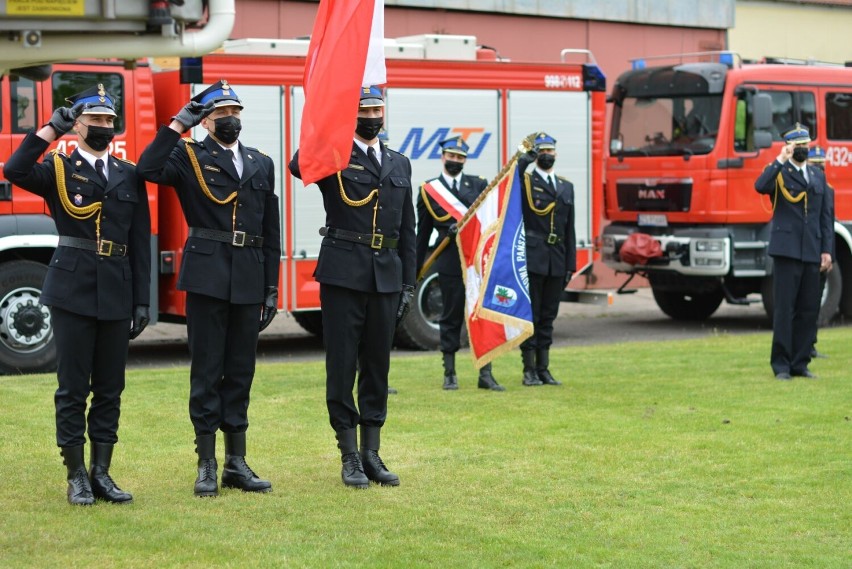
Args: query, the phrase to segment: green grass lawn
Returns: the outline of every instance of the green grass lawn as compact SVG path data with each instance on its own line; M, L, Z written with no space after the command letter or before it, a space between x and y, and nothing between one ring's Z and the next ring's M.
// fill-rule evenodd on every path
M849 568L852 564L852 393L849 351L852 328L821 330L820 349L832 357L811 364L820 380L774 381L768 362L770 336L764 333L675 342L622 344L554 350L551 369L564 387L522 388L519 352L502 357L494 366L495 377L509 389L501 394L475 389L475 372L460 355L460 391L442 392L440 354L393 358L390 383L400 391L389 399L389 418L383 433L382 458L401 478L401 487L352 491L341 484L339 455L326 417L323 362L258 365L250 411L248 463L273 483L273 494L252 495L226 489L217 499L194 499L195 461L193 435L187 412L188 370L183 368L128 373L120 432L111 473L121 487L135 494L132 506L72 507L65 502L65 471L54 442L53 375L0 378L0 516L0 567L684 567Z

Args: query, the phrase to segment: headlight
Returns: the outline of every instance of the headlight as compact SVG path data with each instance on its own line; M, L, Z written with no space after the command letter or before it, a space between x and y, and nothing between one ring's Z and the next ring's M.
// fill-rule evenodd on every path
M699 240L695 242L695 250L698 252L722 252L724 249L724 242L716 240Z

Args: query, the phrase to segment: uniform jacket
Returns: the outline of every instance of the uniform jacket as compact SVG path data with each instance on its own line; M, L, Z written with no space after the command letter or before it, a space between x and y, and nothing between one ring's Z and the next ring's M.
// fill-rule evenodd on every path
M377 172L365 153L354 143L348 167L337 174L321 179L317 183L323 197L327 227L365 234L373 234L373 220L375 207L375 234L398 239L398 248L373 249L369 246L326 236L323 240L314 277L319 282L366 292L390 293L402 291L402 284L415 285L415 227L411 182L411 166L408 158L381 145L381 172ZM340 182L348 200L356 201L366 198L373 189L378 189L378 206L375 198L360 207L347 204L341 196ZM294 176L301 178L297 151L288 166Z
M177 288L240 304L254 304L263 302L266 287L278 285L281 256L279 202L274 190L274 165L271 159L253 148L237 145L243 161L243 177L238 177L233 161L209 135L202 141L187 139L179 140L181 135L169 128L162 127L154 140L141 155L138 166L141 175L151 181L175 187L188 227L227 231L242 231L249 235L264 237L262 247L246 246L240 247L227 243L191 236L185 242ZM192 147L209 190L218 199L222 200L236 190L236 219L234 223L234 203L220 204L208 198L201 187L187 152L188 144Z
M801 173L797 171L789 161L783 164L774 159L764 170L755 183L756 190L760 193L769 195L774 203L774 209L769 247L768 251L769 255L787 257L810 263L819 263L821 253L831 253L833 249L834 234L830 199L827 193L827 186L823 172L815 167L806 165L810 183L807 183ZM807 191L807 213L805 209L805 198L797 203L789 202L782 194L780 187L781 181L794 198Z
M576 271L576 251L574 199L573 185L564 178L556 176L556 189L555 194L537 171L524 174L522 205L526 239L528 272L537 274L564 277ZM541 210L556 202L552 212L545 215L537 215L531 207ZM553 232L557 237L557 243L548 244L548 237L551 232L551 213L553 217ZM522 158L518 163L518 167L523 169L530 163Z
M106 160L108 183L106 188L94 168L75 150L71 155L57 154L63 165L66 190L70 202L76 206L84 207L98 201L102 202L100 229L100 238L128 246L126 256L102 256L93 251L60 246L55 250L44 282L41 300L44 305L60 307L70 312L103 320L131 319L134 305L150 305L150 271L151 263L150 220L146 187L134 164L111 156ZM13 183L45 199L60 235L96 241L96 214L86 220L77 220L67 213L60 200L53 152L40 163L36 163L49 146L48 142L30 132L5 165L4 174Z
M457 222L452 216L441 222L432 215L423 196L425 190L421 190L418 194L417 205L417 234L416 241L417 267L419 272L429 254L429 242L434 228L438 231L438 239L436 243L440 243L447 235L449 228ZM461 277L461 264L455 236L451 236L449 243L442 253L435 261L434 265L438 273ZM485 178L461 174L460 183L455 195L463 204L469 207L487 186ZM447 215L446 211L432 198L427 195L428 204L438 217L443 217ZM451 191L442 175L427 181L441 184Z

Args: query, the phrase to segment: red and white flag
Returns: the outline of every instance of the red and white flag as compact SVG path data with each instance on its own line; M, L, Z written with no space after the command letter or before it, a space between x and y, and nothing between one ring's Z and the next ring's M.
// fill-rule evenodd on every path
M491 190L468 218L461 223L456 239L460 253L466 294L466 315L472 355L477 369L520 344L533 333L532 314L526 260L525 234L521 206L521 172L514 165L500 183Z
M424 183L423 186L429 196L433 198L441 207L457 221L463 218L468 209L455 195L438 180L434 180L429 182Z
M307 185L344 169L348 163L351 151L359 101L359 87L366 85L381 85L387 82L383 47L384 25L384 0L321 0L315 21L305 65L304 77L305 103L300 131L299 152L299 166L303 183Z

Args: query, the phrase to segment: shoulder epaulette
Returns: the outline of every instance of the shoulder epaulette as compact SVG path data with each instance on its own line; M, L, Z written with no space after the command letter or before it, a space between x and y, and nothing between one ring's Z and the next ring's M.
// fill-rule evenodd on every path
M54 149L49 152L50 155L58 155L63 157L65 158L69 157L67 155L61 152L58 149Z
M560 179L567 182L570 182L570 180L564 176L556 175L556 178Z
M407 157L405 155L401 153L386 146L385 145L385 149L394 154L396 154L403 157Z
M481 179L487 181L487 178L483 176L479 175L481 176L477 176Z
M181 138L182 141L188 144L197 144L197 141L196 141L190 137L185 137Z
M136 166L136 163L128 159L123 158L116 156L114 156L112 157L122 162L127 163L131 165Z

